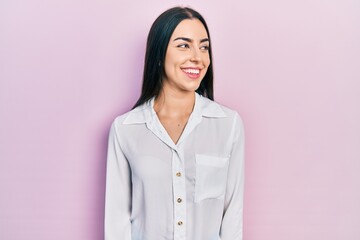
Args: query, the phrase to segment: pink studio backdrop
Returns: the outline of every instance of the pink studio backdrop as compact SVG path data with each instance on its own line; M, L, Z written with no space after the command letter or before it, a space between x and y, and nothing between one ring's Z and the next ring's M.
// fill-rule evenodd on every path
M360 240L360 25L360 2L355 0L306 1L268 0L242 1L193 1L180 3L198 9L207 20L212 34L216 80L216 100L237 110L243 117L246 127L246 185L244 227L244 240ZM146 36L152 22L163 10L181 2L161 0L145 1L55 0L49 1L4 0L0 4L0 240L103 240L103 216L106 152L108 129L115 116L129 110L139 95L141 80Z

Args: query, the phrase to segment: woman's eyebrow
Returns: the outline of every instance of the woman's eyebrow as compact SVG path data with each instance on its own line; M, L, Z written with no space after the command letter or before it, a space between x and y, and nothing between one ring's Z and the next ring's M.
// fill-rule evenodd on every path
M177 37L179 38L175 38L174 41L181 40L188 42L191 42L189 43L193 42L193 40L189 38L183 37ZM200 42L201 43L209 41L209 39L207 38L203 38L205 39L201 39Z

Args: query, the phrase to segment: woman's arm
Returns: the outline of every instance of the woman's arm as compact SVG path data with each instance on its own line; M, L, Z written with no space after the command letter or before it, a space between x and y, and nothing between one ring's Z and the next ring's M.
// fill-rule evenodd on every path
M233 146L230 159L228 177L225 199L224 212L220 234L221 240L243 240L243 204L244 182L244 129L242 121L237 113L234 122L234 139Z
M107 160L106 181L105 213L105 224L104 228L105 234L105 240L131 240L131 224L130 220L131 208L131 171L128 162L121 149L116 129L116 119L111 127L109 135L108 150Z

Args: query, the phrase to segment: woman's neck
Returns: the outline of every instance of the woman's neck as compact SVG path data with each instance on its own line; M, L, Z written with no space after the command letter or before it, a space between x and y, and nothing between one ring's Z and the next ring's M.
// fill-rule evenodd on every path
M174 91L163 89L160 94L156 98L154 102L154 109L156 113L162 115L166 115L170 117L185 116L183 115L189 116L193 110L195 102L195 92L184 92Z

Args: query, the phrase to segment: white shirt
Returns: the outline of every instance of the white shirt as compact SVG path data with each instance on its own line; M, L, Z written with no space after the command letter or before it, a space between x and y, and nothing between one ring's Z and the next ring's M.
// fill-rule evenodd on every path
M244 176L244 133L242 121L237 113L196 93L195 104L186 126L177 144L174 143L159 120L153 108L154 99L115 119L111 127L109 138L107 166L105 210L105 240L242 240L242 227Z

